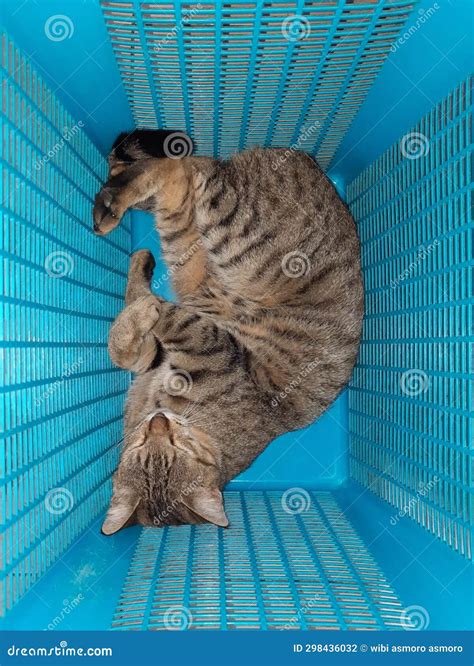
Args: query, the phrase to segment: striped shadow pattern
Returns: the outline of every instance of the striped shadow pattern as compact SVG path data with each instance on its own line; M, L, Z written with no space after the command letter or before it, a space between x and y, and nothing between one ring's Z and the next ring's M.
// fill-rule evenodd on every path
M409 516L463 555L472 557L473 501L472 471L473 457L473 307L474 303L472 189L472 78L463 82L393 146L349 185L347 195L360 235L366 299L366 315L359 359L349 391L351 446L351 476L397 508L393 521Z
M257 145L298 148L314 155L323 168L327 170L344 135L368 93L390 50L418 0L368 0L362 3L349 0L273 0L266 2L251 0L235 0L231 3L175 1L167 3L114 0L101 0L104 18L135 122L138 127L163 127L186 131L194 138L199 154L226 157L239 150Z
M221 529L208 525L158 529L145 527L142 531L120 597L112 623L114 630L253 629L400 629L405 621L400 601L360 537L344 515L331 492L310 492L293 488L293 496L274 491L230 492L225 493L226 511L230 520L230 529Z
M122 306L130 244L130 221L126 221L112 241L97 241L92 232L92 200L107 172L107 162L86 136L86 121L72 118L21 52L5 33L1 33L1 82L4 95L0 130L2 179L1 189L0 359L2 386L0 390L2 503L0 520L4 534L1 545L0 616L10 609L104 509L110 493L110 476L117 462L116 442L120 439L124 397L129 384L128 375L112 367L107 354L107 335L110 324Z

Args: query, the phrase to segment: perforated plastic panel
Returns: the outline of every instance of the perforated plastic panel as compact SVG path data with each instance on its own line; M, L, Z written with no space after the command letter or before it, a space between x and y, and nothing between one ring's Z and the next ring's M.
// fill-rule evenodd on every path
M455 90L348 187L348 199L357 222L361 240L367 311L359 360L350 389L351 469L353 476L400 510L393 517L408 515L462 553L470 557L472 545L472 520L469 516L473 495L472 472L473 415L472 386L469 379L473 372L473 314L472 171L470 151L472 147L472 83L469 79Z
M129 376L113 368L108 359L106 343L110 323L122 305L131 235L127 221L111 241L94 239L91 216L93 197L106 173L106 162L83 132L87 121L73 120L5 33L1 35L2 120L1 251L3 268L0 277L0 357L2 384L0 395L1 435L1 525L5 531L1 547L0 614L9 609L103 509L109 494L109 478L118 458L114 444L120 437L124 395Z
M401 628L403 613L401 604L371 555L329 492L316 492L300 497L299 513L290 511L281 492L228 492L226 496L226 511L232 526L228 531L208 526L157 529L143 528L112 624L115 629L362 629Z
M187 130L193 137L200 153L222 156L251 145L295 146L315 155L324 168L328 167L343 136L361 104L416 1L388 0L371 0L364 2L349 0L292 0L212 2L127 2L104 0L102 4L106 23L136 124L142 127L168 127Z

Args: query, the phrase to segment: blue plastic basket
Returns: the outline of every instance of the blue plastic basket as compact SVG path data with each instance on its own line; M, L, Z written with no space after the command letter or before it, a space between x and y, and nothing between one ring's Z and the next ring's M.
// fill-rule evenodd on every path
M5 628L54 629L418 629L466 629L474 626L470 601L472 540L473 336L472 105L469 44L463 29L470 19L469 1L446 4L412 0L247 0L155 3L136 0L88 0L65 7L59 0L7 2L6 30L1 33L2 142L0 320L2 456L0 614ZM159 257L159 243L148 215L133 212L108 238L96 238L91 231L91 203L106 174L106 154L117 133L135 126L180 128L190 132L199 154L223 156L252 145L294 147L314 154L347 200L359 228L366 295L366 314L359 361L347 391L315 425L276 440L250 468L228 486L225 503L232 527L190 526L158 530L131 528L105 539L98 531L111 493L110 478L118 459L124 399L131 377L110 365L106 343L109 326L122 306L130 251L149 246ZM167 267L159 260L154 289L170 297Z

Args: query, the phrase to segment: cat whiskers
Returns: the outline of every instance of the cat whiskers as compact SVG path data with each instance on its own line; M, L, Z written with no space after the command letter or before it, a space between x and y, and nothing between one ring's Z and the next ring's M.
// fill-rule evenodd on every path
M185 420L187 426L197 426L203 428L209 423L209 419L203 419L203 414L200 410L201 404L197 403L189 403L184 410L182 415Z
M185 419L187 424L190 424L192 421L192 416L195 415L200 406L199 403L194 402L190 402L184 409L182 414L182 418Z

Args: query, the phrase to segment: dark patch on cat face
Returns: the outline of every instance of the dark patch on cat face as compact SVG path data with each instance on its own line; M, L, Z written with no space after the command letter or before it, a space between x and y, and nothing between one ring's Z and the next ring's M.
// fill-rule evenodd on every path
M138 159L150 157L161 158L168 157L166 150L166 140L173 135L181 135L185 136L190 147L193 145L191 139L181 131L161 129L156 130L136 129L130 132L124 132L119 135L115 141L112 148L112 153L117 161L130 164Z

